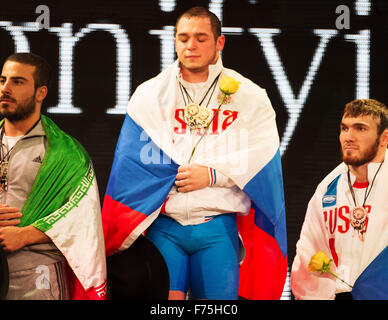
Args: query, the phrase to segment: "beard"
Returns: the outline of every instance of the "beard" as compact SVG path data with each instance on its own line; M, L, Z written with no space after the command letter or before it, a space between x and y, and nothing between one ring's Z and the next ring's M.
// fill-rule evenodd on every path
M36 108L35 96L35 92L34 94L31 98L27 99L21 103L16 103L16 107L13 111L9 109L9 105L6 103L2 102L1 105L0 111L4 118L8 120L13 123L27 119L30 115L34 113ZM5 95L1 97L11 99L11 97ZM16 102L17 101L13 99L13 101L15 101Z
M369 148L364 151L360 156L349 156L345 154L342 148L341 146L341 149L342 159L345 164L357 167L363 165L372 161L376 156L378 151L378 147L380 142L380 137L377 137L375 143L369 146Z

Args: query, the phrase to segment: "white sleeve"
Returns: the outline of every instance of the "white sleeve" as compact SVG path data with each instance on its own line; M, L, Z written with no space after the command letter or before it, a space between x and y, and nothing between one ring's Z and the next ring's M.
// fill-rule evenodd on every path
M208 167L209 179L209 186L212 187L231 187L235 185L235 183L229 178L217 170Z
M296 245L296 255L292 265L291 276L291 289L296 298L304 300L310 299L319 300L317 299L331 300L335 298L336 284L336 279L327 273L323 274L308 271L307 267L312 256L319 251L325 252L328 257L332 259L327 228L323 217L322 198L320 192L316 192L309 202L304 222L302 228L299 240ZM330 270L335 273L335 265L332 261Z

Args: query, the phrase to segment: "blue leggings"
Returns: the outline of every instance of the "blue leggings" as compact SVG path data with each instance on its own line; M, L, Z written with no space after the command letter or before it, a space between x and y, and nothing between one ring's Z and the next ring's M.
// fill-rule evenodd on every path
M189 287L195 299L214 299L233 300L238 298L239 264L239 243L236 222L236 217L234 213L215 216L210 221L197 225L191 225L183 226L174 220L162 214L158 217L148 230L146 236L156 245L166 261L170 278L170 290L186 292Z

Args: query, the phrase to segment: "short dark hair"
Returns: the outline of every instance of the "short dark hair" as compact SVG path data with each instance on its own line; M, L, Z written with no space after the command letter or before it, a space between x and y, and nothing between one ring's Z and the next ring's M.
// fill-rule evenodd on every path
M358 99L350 102L345 105L343 117L352 117L367 116L369 115L376 119L380 119L378 126L378 134L381 135L384 130L388 128L388 108L382 103L374 99Z
M46 60L38 55L28 52L19 52L10 55L5 62L12 61L17 62L28 65L34 66L35 70L33 76L35 84L35 89L36 89L42 86L49 86L51 70L50 66Z
M177 28L179 21L183 18L192 18L194 17L209 18L211 26L212 31L216 40L218 39L218 38L221 34L221 23L217 16L206 8L200 6L196 6L186 11L178 17L177 22L176 20L175 30L177 30Z

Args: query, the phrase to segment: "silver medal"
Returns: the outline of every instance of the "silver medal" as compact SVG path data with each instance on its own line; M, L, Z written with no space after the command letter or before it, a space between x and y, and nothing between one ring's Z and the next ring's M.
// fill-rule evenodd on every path
M1 160L0 167L0 191L6 191L7 189L7 177L8 165L8 161L4 161L6 160L2 161Z

